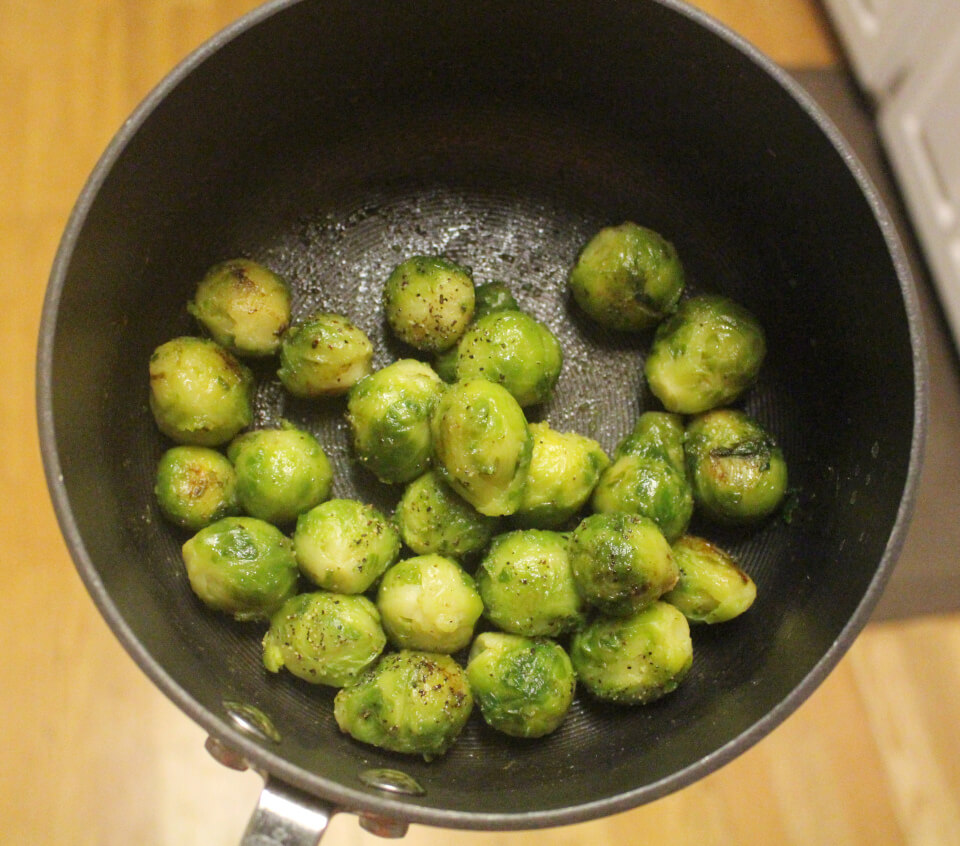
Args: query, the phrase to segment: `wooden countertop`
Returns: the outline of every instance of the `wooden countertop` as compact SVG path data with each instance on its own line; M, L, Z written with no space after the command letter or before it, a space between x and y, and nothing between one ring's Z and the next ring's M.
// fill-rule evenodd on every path
M5 388L0 395L0 491L0 572L2 576L0 648L4 669L0 690L0 841L21 846L76 844L83 846L210 846L236 844L260 789L259 776L224 769L204 752L204 734L149 683L107 630L77 576L59 534L43 481L34 414L34 355L43 291L60 234L83 182L114 132L145 94L176 62L213 33L258 4L251 0L0 0L0 198L0 267L4 268L0 332ZM534 844L830 844L944 844L960 842L960 767L960 619L937 617L869 627L824 685L783 725L740 758L695 785L645 807L604 820L549 831L457 834L457 843L499 846ZM696 5L719 17L784 65L821 67L836 61L836 50L812 0L700 0ZM324 845L369 844L378 842L347 815L335 819ZM438 846L452 834L414 826L406 839L411 846Z

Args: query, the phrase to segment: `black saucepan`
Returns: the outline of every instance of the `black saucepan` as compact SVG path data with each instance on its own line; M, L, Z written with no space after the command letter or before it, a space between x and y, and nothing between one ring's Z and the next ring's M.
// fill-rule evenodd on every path
M50 489L66 540L92 597L124 646L160 688L211 735L215 745L268 775L269 791L248 842L287 842L276 795L314 806L320 830L325 806L352 810L371 818L468 828L522 828L564 824L627 809L675 790L715 769L760 739L804 700L838 661L867 620L901 548L917 478L924 431L924 360L913 290L889 219L839 134L783 72L710 19L674 0L524 0L410 0L281 0L269 3L217 36L165 79L121 129L81 194L53 268L42 323L38 366L39 422ZM759 599L747 615L724 626L695 630L695 667L679 691L645 708L614 708L579 697L563 728L545 740L524 743L496 735L475 719L449 754L429 764L359 745L337 731L331 693L261 669L260 627L237 624L204 609L189 590L178 551L184 537L159 519L152 492L155 463L166 446L147 409L147 360L154 347L175 335L197 332L184 307L204 269L224 258L250 255L284 274L295 286L295 317L319 307L348 314L375 340L377 366L409 353L384 332L379 290L390 269L411 253L442 253L473 268L476 280L502 279L562 340L567 360L554 399L531 416L596 437L610 450L642 409L657 407L640 378L649 336L618 336L595 327L569 301L564 277L580 246L600 227L628 220L657 229L677 245L693 291L722 291L753 309L767 329L770 351L760 381L741 404L776 434L789 461L795 508L749 533L696 528L731 549L758 583ZM285 417L316 432L337 467L334 495L360 497L389 510L399 495L352 463L341 400L313 403L287 399L269 365L261 365L256 424Z

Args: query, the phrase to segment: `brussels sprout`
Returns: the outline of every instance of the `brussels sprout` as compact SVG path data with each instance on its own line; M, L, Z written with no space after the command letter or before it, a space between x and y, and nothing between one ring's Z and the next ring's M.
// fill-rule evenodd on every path
M593 492L591 504L594 511L601 513L623 512L642 515L654 520L668 541L673 541L685 531L693 514L694 505L691 487L686 477L683 448L684 428L679 415L662 412L646 412L641 414L632 432L622 439L614 454L614 461L602 474Z
M475 304L474 284L469 270L439 256L414 256L404 261L394 269L385 283L383 301L388 324L399 339L421 351L439 352L449 348L460 338L473 317Z
M267 670L278 673L283 666L292 674L310 683L341 687L354 681L378 659L386 644L386 638L380 624L380 616L374 604L364 596L346 596L320 591L298 595L289 599L272 615L269 629L263 639L263 663Z
M389 641L396 647L451 654L467 646L472 638L474 627L483 610L483 605L472 578L453 560L439 555L429 554L403 560L388 569L380 582L376 600Z
M433 361L433 369L444 382L451 384L457 381L456 369L458 352L458 345L455 344L446 350L436 355Z
M234 259L216 265L208 270L198 285L193 300L187 304L187 309L218 343L240 356L266 356L276 352L280 344L280 337L289 324L291 315L291 291L285 280L262 265L246 259Z
M680 610L690 622L713 624L728 621L748 610L756 598L756 585L728 553L703 538L685 535L672 544L672 553L679 570L679 581L672 590L663 595L662 599Z
M635 331L651 328L675 310L684 287L684 272L674 246L656 232L631 222L602 229L583 247L569 277L569 284L575 300L584 311L601 325L618 330Z
M475 321L467 330L457 346L456 374L459 381L483 378L502 385L524 406L542 402L550 398L562 368L563 356L559 341L546 326L523 311L496 311Z
M484 720L492 727L510 736L528 738L543 737L558 728L572 703L576 681L570 658L560 645L547 639L534 639L498 632L484 632L476 638L470 652L466 675Z
M676 584L679 573L672 558L669 545L654 521L642 516L618 512L587 516L572 533L570 540L570 562L576 587L583 599L602 613L614 616L627 616L651 603Z
M297 591L298 572L292 541L273 525L253 517L237 516L224 518L202 529L182 545L182 555L190 585L195 593L207 606L231 615L240 621L266 619Z
M585 607L575 584L571 567L567 536L556 532L532 529L509 532L496 537L479 566L476 575L477 588L483 601L485 615L494 625L507 632L533 637L542 636L556 636L578 629L585 621Z
M576 433L559 433L545 423L530 423L529 428L533 438L532 456L519 508L512 518L515 523L522 526L549 529L560 527L586 503L602 472L610 461L597 441Z
M475 321L486 315L494 312L512 310L519 310L519 306L507 284L497 281L492 281L476 287L475 292L475 306L473 320Z
M212 340L185 336L173 339L157 347L150 357L149 366L150 389L149 404L156 423L161 432L178 443L205 446L216 446L226 443L253 420L252 404L254 381L252 372L229 352Z
M282 335L280 350L280 366L277 374L284 387L293 395L303 398L336 396L344 394L357 382L372 371L373 347L367 335L344 316L319 311L300 324L289 327Z
M765 335L757 319L742 306L723 296L706 295L688 299L681 304L676 312L658 327L644 366L644 372L651 391L669 411L686 414L694 414L731 403L755 382L766 353Z
M680 611L665 602L658 601L626 618L597 618L582 631L573 635L569 654L579 681L597 698L623 705L646 704L674 691L689 671L693 660L692 642L688 622Z
M777 510L784 498L787 487L787 466L782 452L771 435L762 425L739 410L717 409L695 417L687 425L685 440L688 470L696 507L706 515L719 522L729 524L747 524L759 521Z
M442 478L480 513L490 516L504 516L515 512L519 506L531 457L533 441L523 411L512 395L503 387L482 378L449 386L438 403L431 422L434 455Z
M409 484L398 503L394 517L403 542L418 555L434 553L459 560L486 548L499 522L498 518L483 515L451 490L435 470L431 470Z
M400 538L394 526L373 506L349 499L334 499L315 506L298 517L293 538L296 557L301 571L311 582L324 589L342 594L360 594L369 589L388 567L397 560L400 548Z
M518 309L518 305L509 289L503 282L491 282L478 286L475 290L475 307L472 322L476 321L488 314L499 311ZM454 344L444 351L437 354L434 359L433 365L434 369L444 382L452 383L457 381L457 370L458 344Z
M353 443L359 462L387 484L408 482L428 470L432 457L430 419L444 388L444 383L428 365L413 359L401 359L367 376L351 388L348 398L347 419L353 432Z
M281 428L253 430L237 437L228 447L227 455L236 470L238 496L244 511L250 515L273 523L282 524L290 522L328 497L332 482L332 468L324 450L314 436L285 422Z
M680 537L689 525L694 509L692 490L685 476L663 460L627 455L617 459L602 474L591 498L591 508L598 513L622 512L644 516L654 521L669 543Z
M620 441L614 453L614 459L627 455L633 455L664 460L680 473L685 473L684 434L684 424L680 415L666 412L648 411L640 415L632 431Z
M421 755L428 761L446 752L458 737L469 718L474 700L464 671L449 655L405 650L384 656L355 682L339 690L334 701L334 716L340 729L359 741L395 752Z
M165 518L179 527L196 531L224 517L239 514L240 508L236 490L236 477L232 464L220 453L208 447L178 446L166 451L159 460L154 491L161 511Z

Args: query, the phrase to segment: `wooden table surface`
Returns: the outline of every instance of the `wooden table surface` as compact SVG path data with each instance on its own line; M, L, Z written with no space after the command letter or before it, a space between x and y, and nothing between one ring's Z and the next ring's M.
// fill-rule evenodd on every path
M73 844L104 846L214 846L237 843L260 788L259 776L225 770L205 753L203 733L148 682L110 633L84 590L60 538L43 479L35 426L33 371L37 329L45 283L61 231L84 180L113 134L144 95L175 63L217 30L257 5L256 0L0 0L0 266L3 270L0 334L5 389L0 393L0 577L0 661L0 842L14 846ZM457 843L508 846L537 844L818 845L960 844L960 619L941 617L870 626L819 690L778 729L738 759L689 788L634 811L564 829L508 833L458 833ZM723 20L787 67L829 65L838 55L816 8L807 0L701 0L696 4ZM324 842L333 846L376 843L350 815L337 816ZM452 834L414 825L406 840L414 846L446 843Z

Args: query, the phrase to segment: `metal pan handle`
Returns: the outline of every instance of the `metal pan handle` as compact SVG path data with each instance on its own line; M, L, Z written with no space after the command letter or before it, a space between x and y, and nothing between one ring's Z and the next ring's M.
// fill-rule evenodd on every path
M256 807L245 830L240 846L317 846L321 839L336 809L324 804L315 797L267 776Z

